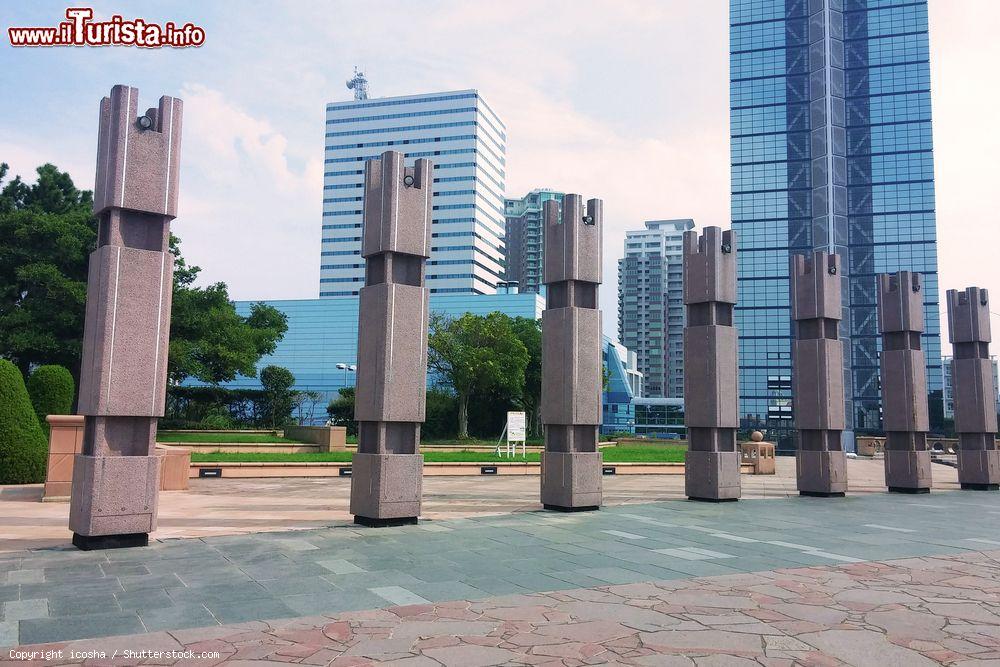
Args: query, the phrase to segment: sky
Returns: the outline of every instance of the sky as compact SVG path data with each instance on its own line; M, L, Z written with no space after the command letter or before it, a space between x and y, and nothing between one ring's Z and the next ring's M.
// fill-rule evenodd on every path
M96 15L198 24L207 32L204 46L190 49L87 48L14 49L0 36L0 160L30 181L37 166L50 161L69 173L80 188L93 188L99 100L118 82L140 88L140 108L154 106L162 93L182 98L185 104L178 217L173 224L188 262L202 266L201 283L224 281L234 299L314 298L318 294L325 104L352 98L345 85L356 64L367 74L372 97L477 88L508 126L507 195L516 197L541 186L605 199L605 263L601 299L606 333L617 338L617 259L622 255L624 232L652 219L693 217L697 225L729 227L728 8L724 0L507 1L337 2L97 2L92 3ZM943 289L976 284L1000 294L1000 230L996 202L1000 132L996 130L999 4L995 0L929 0L940 284ZM45 0L3 0L2 26L56 26L67 5Z

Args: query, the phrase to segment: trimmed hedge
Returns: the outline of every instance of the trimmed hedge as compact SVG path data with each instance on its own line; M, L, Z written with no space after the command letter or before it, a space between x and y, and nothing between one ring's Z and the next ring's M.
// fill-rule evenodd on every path
M44 482L48 449L46 439L33 408L22 376L18 368L9 361L0 359L0 484L23 484Z
M27 390L39 422L44 432L48 432L48 425L45 419L48 415L67 415L71 413L75 391L75 383L69 370L59 365L43 365L35 369L26 382Z

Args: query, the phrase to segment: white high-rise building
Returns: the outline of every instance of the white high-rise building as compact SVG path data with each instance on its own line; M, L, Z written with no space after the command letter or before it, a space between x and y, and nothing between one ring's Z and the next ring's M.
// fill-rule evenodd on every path
M320 297L354 296L364 284L364 261L360 256L362 229L364 161L378 157L388 149L404 153L408 165L418 158L429 158L434 164L432 247L425 280L432 293L494 294L503 277L505 222L504 210L506 127L475 89L409 96L353 100L327 104L320 286Z
M683 337L684 317L682 247L683 233L694 228L694 221L690 219L645 221L645 229L626 232L624 257L619 260L619 339L622 344L637 354L638 370L644 375L644 396L678 398L683 397Z

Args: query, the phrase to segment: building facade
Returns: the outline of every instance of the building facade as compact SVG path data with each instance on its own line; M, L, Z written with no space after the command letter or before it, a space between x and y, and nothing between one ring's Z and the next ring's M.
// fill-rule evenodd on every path
M605 371L605 381L602 394L602 417L601 434L635 433L635 399L642 397L643 378L642 373L638 371L636 354L632 351L604 336L603 341L603 363Z
M845 340L845 394L849 431L880 430L881 404L878 379L879 340L876 311L876 275L910 269L924 274L925 330L922 341L926 353L929 393L940 397L942 386L928 48L927 1L861 0L730 0L732 220L740 248L739 291L736 320L740 336L740 408L743 428L767 428L770 436L788 444L794 409L790 378L789 255L821 250L841 255L844 305L840 337Z
M298 391L315 391L320 395L314 406L310 406L313 421L323 422L327 417L325 409L330 400L336 397L341 388L355 385L358 335L358 297L264 301L285 314L288 319L288 329L274 352L261 358L258 363L258 370L269 365L281 366L291 371L295 378L294 389ZM458 317L466 313L484 315L494 312L502 312L512 317L539 319L545 302L538 295L511 293L470 297L459 294L432 294L429 306L432 313ZM259 379L240 376L223 386L235 389L260 389ZM248 315L255 301L236 301L236 310L242 316Z
M618 265L619 291L618 306L620 343L637 354L638 370L643 374L645 397L683 397L683 331L684 323L682 247L683 232L695 228L692 219L646 221L645 229L626 232L624 254Z
M429 158L434 164L432 248L425 281L432 294L492 294L503 279L505 162L506 131L503 123L475 89L410 96L356 100L327 104L326 117L324 184L320 285L320 297L356 296L364 281L364 262L360 255L365 161L379 157L386 149L403 152L408 165L418 158Z
M943 413L945 419L954 419L954 398L951 362L953 357L946 356L942 358L942 365L944 377L944 406ZM993 392L996 399L996 411L1000 415L1000 372L998 372L998 363L996 357L991 358L993 373Z
M358 297L264 301L287 316L288 330L272 354L262 357L257 364L258 370L272 364L286 368L295 376L294 391L317 391L317 399L302 406L300 414L292 415L308 423L323 423L327 418L326 407L342 388L355 385L357 367ZM631 431L634 427L634 400L641 396L642 377L636 368L634 353L604 336L603 356L607 380L602 397L604 420L601 433ZM430 312L457 317L469 313L480 315L502 312L512 317L540 318L545 306L544 298L536 294L508 293L470 297L456 294L431 295ZM221 385L233 389L261 389L259 378L238 377L234 381ZM248 316L255 301L236 301L236 310L242 316ZM435 380L429 376L429 385Z
M506 229L505 249L506 253L506 280L518 283L520 292L540 293L542 289L542 274L544 243L542 216L542 209L545 201L554 200L560 203L560 214L564 193L546 189L536 189L521 198L506 198L505 203Z

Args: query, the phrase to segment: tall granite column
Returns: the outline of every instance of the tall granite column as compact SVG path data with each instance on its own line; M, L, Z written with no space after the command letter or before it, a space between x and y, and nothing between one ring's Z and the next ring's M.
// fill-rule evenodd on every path
M684 334L684 375L685 421L689 443L685 466L685 493L691 500L736 501L740 496L740 454L736 445L736 430L738 426L737 388L737 332L734 326L733 313L736 300L736 233L711 226L705 228L700 240L696 231L685 232L683 243L684 300L687 312Z
M545 450L542 455L541 500L545 508L565 511L594 510L602 504L602 459L598 447L599 430L602 418L601 399L602 377L602 332L597 290L601 280L603 202L599 199L589 199L584 213L582 196L568 193L563 199L561 220L557 201L544 203L544 282L547 287L547 305L542 318L542 370L541 417L544 428Z
M844 496L847 489L846 460L841 438L845 424L844 403L843 343L839 338L838 328L841 317L841 281L839 256L816 251L811 258L800 255L792 255L790 272L791 312L795 334L792 351L793 363L792 387L794 419L799 438L797 457L797 486L802 496Z
M925 354L921 348L921 334L924 329L923 298L921 273L901 271L893 275L881 273L878 277L878 321L883 343L880 363L883 404L883 427L887 436L885 451L885 479L889 492L929 493L932 479L930 453L927 448L926 433L929 427Z
M425 286L425 263L430 251L432 198L432 163L421 158L411 167L405 167L402 153L387 151L379 159L366 162L362 255L366 261L366 285L360 289L357 374L355 416L358 423L358 453L353 457L350 510L358 524L369 526L415 524L420 513L423 459L419 452L420 426L425 417L429 291Z
M996 444L997 420L989 344L991 340L990 311L987 290L969 286L965 291L947 290L949 337L953 347L952 374L955 429L959 439L958 461L959 481L963 489L982 490L1000 490L1000 453Z
M94 208L98 221L97 248L90 257L78 411L85 416L83 453L75 457L69 523L75 545L83 550L146 545L156 523L159 480L158 460L154 452L157 419L164 410L172 287L173 259L168 249L170 221L176 216L182 111L182 100L163 95L158 106L138 115L138 89L118 84L101 102Z

